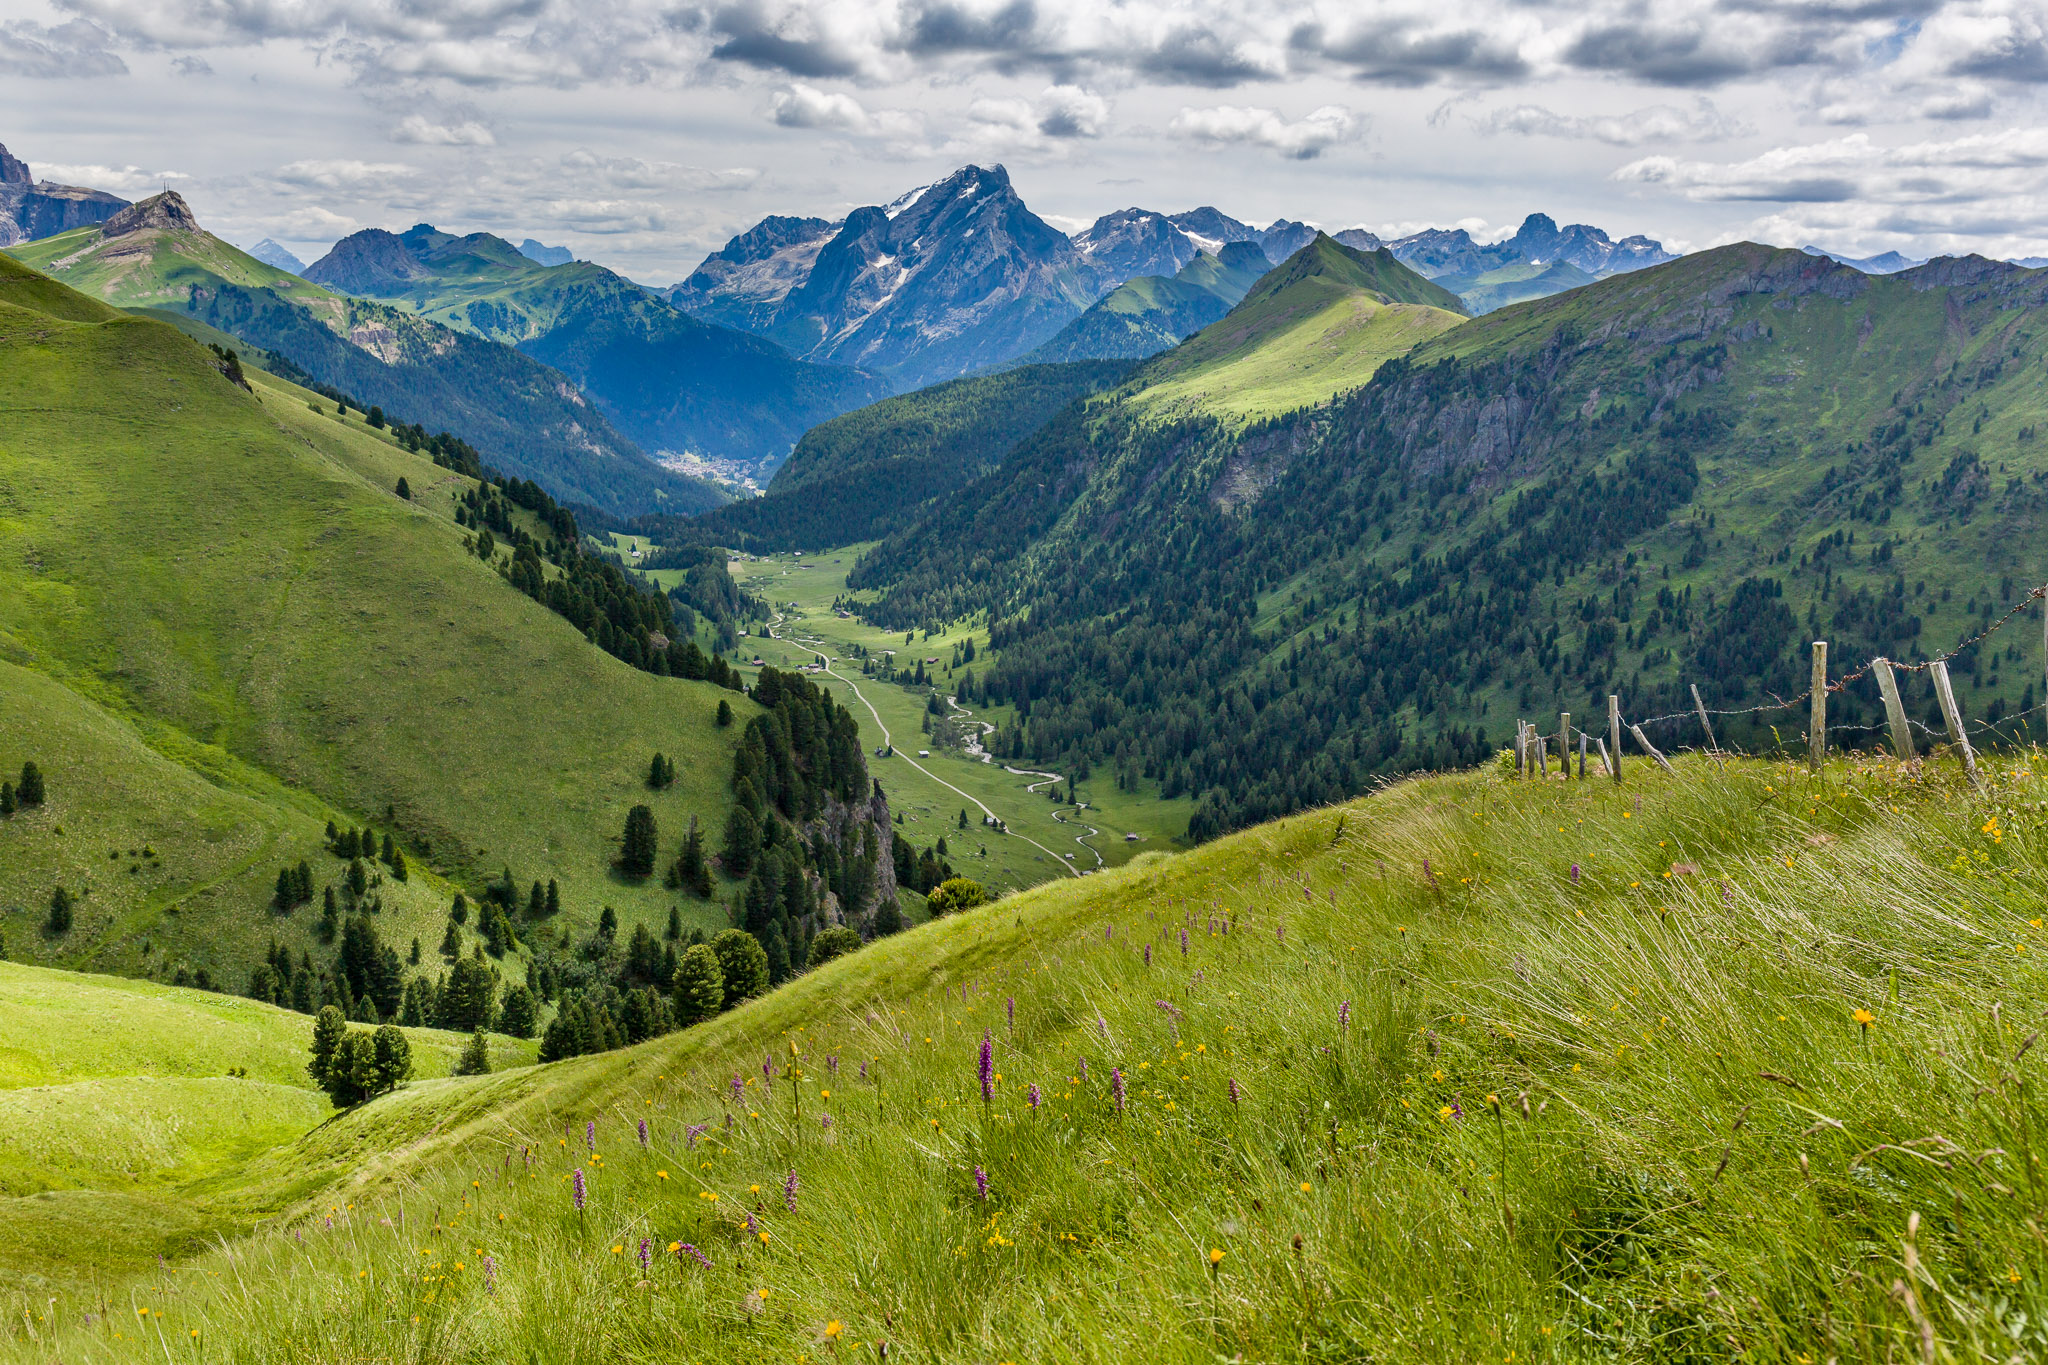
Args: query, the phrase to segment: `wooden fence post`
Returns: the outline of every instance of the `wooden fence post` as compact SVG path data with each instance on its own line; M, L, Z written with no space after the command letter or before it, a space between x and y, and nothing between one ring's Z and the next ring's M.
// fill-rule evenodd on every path
M1621 782L1620 758L1621 750L1621 723L1617 694L1610 694L1608 698L1608 725L1609 733L1608 746L1612 749L1609 770L1612 778L1617 784ZM1603 748L1603 760L1609 759L1608 748Z
M1817 640L1812 643L1812 670L1810 680L1809 762L1811 770L1818 771L1824 766L1826 747L1827 641Z
M1699 691L1696 684L1689 684L1691 695L1695 704L1696 712L1704 731L1709 754L1715 756L1718 763L1718 745Z
M1561 771L1568 780L1571 775L1570 756L1571 716L1569 712L1561 712L1559 734Z
M1519 719L1516 721L1515 740L1515 756L1516 774L1518 779L1526 776L1527 764L1527 745L1526 722Z
M1937 660L1929 664L1938 699L1952 744L1957 748L1965 772L1973 783L1981 786L1982 782L1953 691L1945 661Z
M1648 739L1638 724L1632 723L1629 727L1631 733L1643 749L1667 772L1676 772L1665 757Z
M1586 768L1588 749L1588 736L1582 729L1579 733L1578 760L1578 778L1583 781L1586 776Z
M1910 728L1890 661L1880 657L1873 661L1872 668L1877 680L1886 710L1895 754L1902 761L1911 761L1915 755Z
M1617 759L1611 755L1606 740L1596 737L1595 742L1598 748L1603 768L1618 781L1618 766Z
M1532 724L1530 737L1536 760L1537 774L1541 777L1547 779L1547 740Z

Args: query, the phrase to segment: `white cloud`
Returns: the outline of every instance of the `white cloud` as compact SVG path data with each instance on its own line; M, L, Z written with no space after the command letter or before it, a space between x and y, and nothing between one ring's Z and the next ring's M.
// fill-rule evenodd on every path
M1100 138L1107 129L1110 106L1108 101L1091 91L1072 85L1055 85L1047 89L1040 98L1035 113L1037 129L1044 136L1056 138Z
M390 132L392 142L425 145L490 147L496 145L497 139L489 127L478 118L434 118L422 113L407 114Z
M121 167L87 164L58 164L37 161L30 164L38 178L56 183L103 190L127 196L145 196L169 188L182 188L192 182L193 177L177 170L152 170L130 165Z
M834 129L858 132L868 131L874 123L864 106L852 96L841 92L828 92L802 82L794 82L787 88L774 92L770 99L769 118L781 127L812 129Z
M109 48L113 35L97 25L82 20L52 27L26 21L0 22L0 75L49 79L104 77L128 74L128 66Z
M1748 134L1753 130L1739 120L1724 115L1711 101L1702 96L1689 107L1654 105L1620 115L1565 115L1540 105L1523 104L1495 109L1472 125L1483 134L1515 133L1523 135L1597 141L1616 146L1639 146L1647 143L1694 142L1728 139Z
M373 189L415 179L420 174L414 167L401 163L376 162L340 158L299 160L280 167L273 174L274 180L288 186L331 191Z
M1360 128L1360 119L1344 106L1330 105L1317 109L1298 121L1289 122L1270 108L1219 106L1203 109L1183 108L1171 123L1171 132L1208 145L1247 144L1267 147L1291 159L1306 160L1353 136Z

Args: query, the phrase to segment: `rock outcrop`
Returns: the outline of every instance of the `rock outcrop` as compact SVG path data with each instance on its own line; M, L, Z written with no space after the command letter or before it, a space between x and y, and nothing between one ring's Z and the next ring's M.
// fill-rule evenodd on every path
M129 202L106 192L85 188L37 181L28 165L0 146L0 248L102 222L127 207Z

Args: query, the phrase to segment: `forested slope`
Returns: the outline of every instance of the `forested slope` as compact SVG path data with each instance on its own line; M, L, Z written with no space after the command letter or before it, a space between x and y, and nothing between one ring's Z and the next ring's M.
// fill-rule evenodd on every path
M2048 411L2048 274L1970 258L1876 279L1803 254L1740 244L1495 312L1429 340L1333 404L1234 429L1210 417L1166 421L1130 402L1049 427L1001 468L874 552L855 572L876 621L901 626L986 612L1002 661L982 679L988 700L1018 708L996 752L1064 767L1109 766L1123 782L1202 794L1197 836L1359 790L1386 772L1469 762L1506 741L1516 715L1602 714L1610 691L1635 715L1686 714L1695 682L1713 705L1742 706L1803 687L1803 640L1830 637L1842 672L1876 653L1919 658L1965 639L2048 572L2048 548L2030 530L2048 507L2048 450L2036 436ZM1995 719L2041 701L2040 680L2001 644L1967 650L1955 660L1970 715ZM1866 677L1838 705L1875 726L1879 699ZM1767 725L1734 719L1727 738L1769 744ZM1926 676L1912 675L1907 704L1930 719Z

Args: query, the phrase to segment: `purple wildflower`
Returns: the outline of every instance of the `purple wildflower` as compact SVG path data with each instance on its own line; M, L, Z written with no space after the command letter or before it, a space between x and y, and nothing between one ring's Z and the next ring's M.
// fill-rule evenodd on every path
M1078 1066L1078 1071L1079 1077L1084 1083L1088 1078L1088 1067L1086 1059L1079 1059Z
M1099 1036L1106 1038L1109 1036L1109 1027L1104 1017L1098 1016L1097 1024Z
M1015 1005L1015 999L1013 995L1006 999L1006 1014L1008 1027L1014 1030Z
M1241 1089L1234 1077L1228 1079L1228 1094L1230 1102L1235 1106L1239 1103L1241 1095Z
M772 1058L764 1057L762 1067L764 1082L772 1081L773 1077L773 1067Z
M1146 943L1143 948L1143 960L1148 968L1152 962L1152 944Z
M481 1257L481 1264L484 1271L486 1294L494 1293L497 1279L497 1267L494 1258L486 1254ZM643 1249L645 1244L643 1240Z
M642 1273L647 1273L651 1264L651 1244L650 1239L643 1237L639 1239L637 1257Z
M1125 1084L1122 1069L1112 1068L1112 1094L1117 1110L1121 1113L1125 1108Z
M785 1204L788 1211L792 1213L796 1212L800 1183L797 1173L793 1168L788 1172L784 1189Z
M332 1215L327 1215L324 1220L326 1230L332 1230L334 1225Z
M839 1060L836 1054L827 1055L826 1062L826 1066L828 1074L836 1077L839 1067Z
M858 1074L860 1080L865 1081L868 1079L868 1062L864 1060L860 1063Z
M1105 925L1103 930L1105 942L1111 941L1111 926Z
M735 1072L730 1083L730 1089L736 1102L743 1094L744 1082L739 1073Z
M1030 1084L1027 1089L1027 1101L1032 1110L1037 1110L1041 1104L1041 1092L1037 1084Z
M685 1254L693 1258L706 1268L712 1268L713 1264L709 1258L694 1245L689 1243L681 1243L677 1253L679 1262Z
M989 1181L985 1170L977 1165L974 1170L974 1176L978 1194L981 1201L986 1202L989 1197Z
M829 1113L821 1115L820 1121L821 1128L827 1130L831 1129L834 1125L834 1119Z
M1276 926L1276 939L1279 943L1284 944L1284 936L1285 932L1284 923Z
M1339 1015L1340 1029L1348 1031L1352 1008L1351 1001L1347 999L1340 1004Z
M1575 885L1579 884L1580 878L1580 865L1576 863L1571 863L1569 871L1570 881Z
M700 1123L687 1125L685 1130L686 1142L686 1148L693 1150L696 1146L698 1138L707 1130L708 1124Z
M647 1149L650 1144L648 1124L645 1119L640 1119L637 1126L639 1142L643 1149Z
M586 1185L584 1173L582 1167L576 1167L572 1173L572 1194L575 1209L580 1213L584 1211L586 1202Z
M522 1147L522 1156L525 1170L530 1172L532 1162L531 1149L530 1145Z
M759 1225L753 1212L750 1211L744 1214L743 1225L746 1232L750 1235L756 1235L759 1231Z
M986 1104L992 1101L994 1092L994 1071L992 1038L986 1029L979 1048L978 1059L978 1076L982 1099Z
M586 1145L588 1150L595 1152L595 1123L594 1119L587 1122L586 1129Z
M1180 949L1184 958L1187 956L1189 949L1189 936L1186 928L1182 928L1179 935Z

